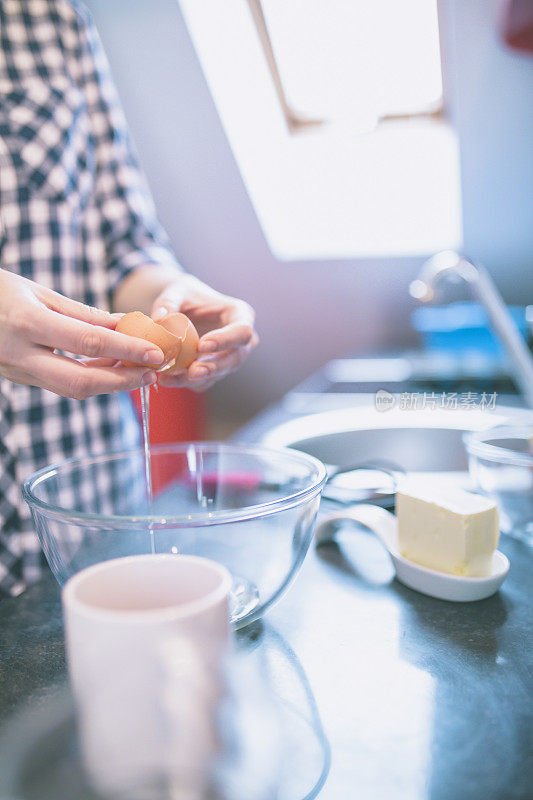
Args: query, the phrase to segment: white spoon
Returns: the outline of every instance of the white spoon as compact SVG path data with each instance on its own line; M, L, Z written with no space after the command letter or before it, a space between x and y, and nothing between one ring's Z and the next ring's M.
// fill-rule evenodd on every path
M508 573L510 564L508 558L498 550L493 553L492 574L486 577L465 577L452 575L422 566L403 557L398 550L398 527L397 518L391 513L382 508L366 504L352 506L326 516L315 528L315 545L319 546L333 540L341 524L346 521L354 521L363 525L375 533L387 550L395 567L397 580L417 591L436 598L460 602L481 600L494 594L500 587Z

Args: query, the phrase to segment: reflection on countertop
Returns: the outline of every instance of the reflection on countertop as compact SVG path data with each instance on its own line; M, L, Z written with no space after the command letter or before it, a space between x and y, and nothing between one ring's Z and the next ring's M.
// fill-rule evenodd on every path
M344 540L309 554L295 587L271 616L277 626L283 618L283 632L305 664L334 754L331 773L321 800L336 800L340 797L449 800L496 800L529 797L533 778L531 754L531 714L533 657L529 643L533 632L533 606L530 587L533 558L530 548L504 537L500 547L512 561L511 574L499 594L478 603L448 603L417 594L394 580L389 560L378 541L366 531L350 532ZM343 794L350 786L354 795Z

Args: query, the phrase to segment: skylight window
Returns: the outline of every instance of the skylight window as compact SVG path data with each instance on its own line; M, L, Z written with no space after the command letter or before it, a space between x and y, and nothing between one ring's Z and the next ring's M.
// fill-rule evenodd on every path
M436 0L266 0L248 0L263 46L272 50L281 85L289 108L303 118L333 123L366 120L371 128L381 119L416 114L435 113L442 108L442 81Z
M397 256L429 253L436 250L461 246L461 228L458 148L455 134L443 115L442 81L436 0L223 0L179 0L188 27L235 158L271 250L282 260Z

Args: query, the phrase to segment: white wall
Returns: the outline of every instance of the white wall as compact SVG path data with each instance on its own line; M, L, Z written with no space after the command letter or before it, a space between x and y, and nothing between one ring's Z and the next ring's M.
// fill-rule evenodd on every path
M526 55L507 49L499 39L497 30L498 10L504 5L496 0L441 0L446 51L449 55L449 71L452 115L459 133L462 165L464 251L488 265L508 301L520 303L533 302L533 55Z
M255 306L262 343L247 366L212 390L212 406L220 415L249 414L280 395L328 359L349 352L398 345L410 340L408 288L421 259L280 263L269 252L227 142L175 0L85 0L95 16L110 59L126 113L163 222L185 267L223 291L242 296ZM444 22L452 83L452 109L460 133L463 167L465 250L489 266L508 300L533 302L533 145L531 127L533 116L533 59L503 52L494 35L495 0L454 0L447 4Z

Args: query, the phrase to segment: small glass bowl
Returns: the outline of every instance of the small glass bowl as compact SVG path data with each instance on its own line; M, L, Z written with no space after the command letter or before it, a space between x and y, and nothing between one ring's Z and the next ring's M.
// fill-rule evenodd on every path
M147 552L202 555L224 564L233 575L232 618L238 628L261 616L286 590L302 563L308 549L326 475L325 465L311 456L293 450L281 450L216 443L181 443L151 447L152 500L147 490L144 453L141 449L69 460L40 470L24 483L23 495L30 507L42 547L52 571L60 584L85 567L112 558Z
M469 472L475 486L485 494L493 498L498 505L501 531L505 533L533 544L533 428L523 427L498 426L487 430L464 434L464 442L469 456Z

